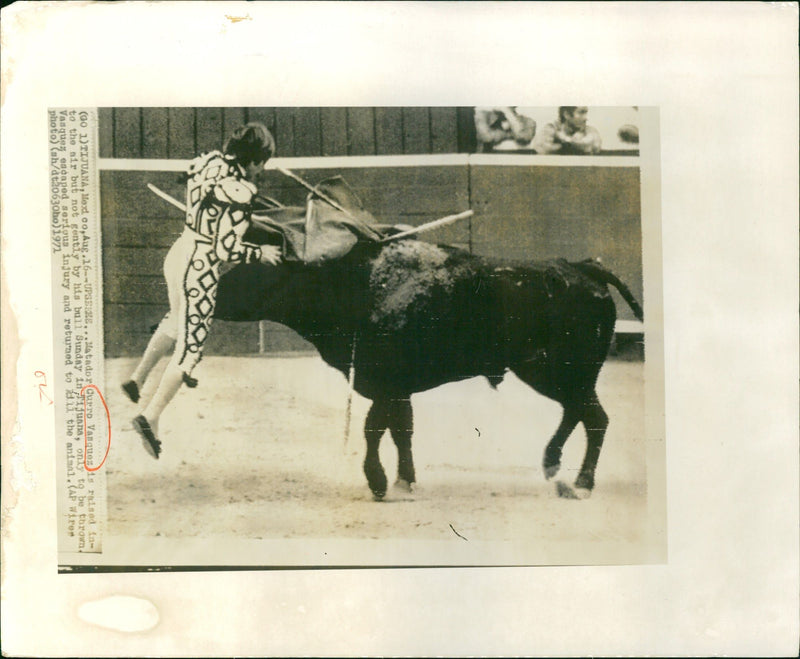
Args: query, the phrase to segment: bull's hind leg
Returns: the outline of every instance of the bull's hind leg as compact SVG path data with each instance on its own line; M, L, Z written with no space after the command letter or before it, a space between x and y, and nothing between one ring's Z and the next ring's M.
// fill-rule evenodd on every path
M581 469L575 482L574 487L561 481L556 483L559 496L566 498L573 498L584 499L589 497L594 486L595 471L608 423L608 416L593 391L580 408L580 419L585 427L587 438L587 444L586 451Z
M390 401L384 400L374 400L367 414L365 424L365 434L367 449L363 467L369 486L376 500L380 500L385 496L387 488L387 479L379 457L379 447L382 436L389 425L390 415Z
M397 399L390 402L389 428L398 452L398 473L395 485L411 492L415 481L415 474L411 444L411 440L413 432L413 413L410 399Z
M560 403L564 407L561 422L546 447L543 459L543 466L545 477L549 480L560 470L562 451L565 443L579 422L583 421L583 407L580 401L580 395L576 396L569 391L570 381L564 386L547 371L538 364L531 362L525 362L518 364L512 365L512 369L519 378L535 390Z
M596 467L608 425L609 419L598 399L596 393L593 392L590 398L583 407L582 421L585 427L587 435L587 448L582 466L575 484L576 490L588 496L594 486Z
M588 498L594 486L594 474L608 424L608 418L598 399L593 387L574 387L575 382L589 379L582 373L580 378L574 376L560 384L552 378L548 378L539 370L526 364L511 367L522 380L541 393L561 403L564 409L562 419L558 428L546 447L543 462L545 477L550 480L559 470L563 446L579 422L583 423L587 436L587 447L583 463L574 487L562 481L556 483L558 495L567 498Z
M580 420L580 410L574 407L565 405L561 422L555 433L549 442L544 452L543 467L546 479L551 479L559 471L563 446L570 435Z

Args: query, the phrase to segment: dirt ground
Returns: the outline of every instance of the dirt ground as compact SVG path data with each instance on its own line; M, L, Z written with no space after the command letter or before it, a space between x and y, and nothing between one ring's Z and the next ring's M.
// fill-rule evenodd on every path
M209 560L202 548L247 544L246 559L225 548L217 563L300 564L443 564L624 563L645 561L649 541L644 413L643 362L609 360L601 373L597 390L611 420L597 472L597 484L591 499L580 501L557 498L555 484L544 479L541 467L544 447L560 421L560 407L529 389L511 373L495 392L482 377L450 384L412 396L415 419L413 446L418 483L412 493L391 486L384 502L374 502L361 469L365 449L362 428L369 401L354 394L349 437L345 441L346 380L314 354L285 357L207 357L194 372L200 381L198 389L183 388L161 418L162 458L149 457L129 423L137 411L118 388L134 365L133 358L106 361L106 398L112 417L112 444L106 465L108 561L130 560L131 548L154 543L155 550L143 552L158 565ZM574 482L585 448L585 435L579 426L566 445L559 478ZM391 483L396 473L396 450L388 433L381 443L381 459ZM194 558L160 554L199 546ZM149 395L161 371L157 368L142 394ZM359 548L374 546L385 548L365 558ZM112 558L125 547L125 558Z

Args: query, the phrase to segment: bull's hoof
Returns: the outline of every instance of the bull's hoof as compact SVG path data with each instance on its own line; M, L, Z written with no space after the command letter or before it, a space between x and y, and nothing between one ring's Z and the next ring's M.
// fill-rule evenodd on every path
M562 498L581 500L589 498L591 494L591 490L586 488L575 486L575 487L563 481L556 481L556 488L558 496Z
M569 499L575 499L577 498L571 485L559 480L560 481L556 481L556 490L559 497Z
M558 472L560 468L560 464L556 464L552 465L544 465L544 472L546 480L552 479Z
M542 464L546 480L550 480L557 474L560 469L562 452L560 448L552 448L548 447L544 453Z
M388 485L385 473L381 465L372 463L365 461L364 466L364 472L370 489L375 500L381 500L385 497Z
M415 492L415 482L410 482L402 478L398 478L394 484L395 488L400 489L406 492L411 493Z
M575 482L575 488L587 490L591 492L594 486L594 475L589 472L581 472L578 476Z

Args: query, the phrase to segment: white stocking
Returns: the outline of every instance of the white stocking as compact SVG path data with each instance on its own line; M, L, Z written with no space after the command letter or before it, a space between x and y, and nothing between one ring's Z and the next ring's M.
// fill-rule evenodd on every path
M174 364L170 363L167 367L162 376L158 387L154 395L143 412L144 416L153 427L157 426L160 415L173 398L179 389L183 381L184 372Z
M158 328L150 340L143 356L130 378L141 389L147 377L154 367L162 357L170 353L174 348L176 342L174 338L170 337Z

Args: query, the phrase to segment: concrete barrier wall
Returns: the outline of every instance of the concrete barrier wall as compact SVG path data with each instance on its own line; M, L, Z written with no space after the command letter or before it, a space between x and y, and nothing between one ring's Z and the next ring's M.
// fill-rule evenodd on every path
M532 162L525 156L502 157L465 155L449 164L438 164L394 165L383 160L378 167L361 157L356 165L343 162L341 167L304 167L300 159L291 169L312 183L340 173L360 196L364 204L381 222L416 225L472 207L475 217L425 234L425 240L449 243L485 256L523 260L557 257L572 259L598 257L630 286L637 298L642 300L641 213L638 159L626 158L622 163L605 158L536 157ZM186 192L175 163L169 163L170 170L134 171L126 164L101 163L101 192L103 241L105 350L108 357L140 355L149 339L150 327L161 319L168 306L162 267L165 254L182 229L182 213L148 191L145 184L152 183L182 202ZM310 345L282 326L272 323L216 323L209 338L206 354L243 354L311 349ZM307 192L299 185L276 171L269 171L262 192L290 205L303 203ZM634 317L617 296L618 316L624 320Z
M571 166L525 165L474 165L470 167L472 204L476 217L472 224L473 251L478 254L521 260L564 258L571 260L598 258L629 286L638 300L643 300L641 211L639 168L634 166L588 166L577 164ZM629 306L613 290L619 318L629 320L634 318Z
M232 130L248 121L261 121L274 134L281 157L423 154L473 152L476 146L473 107L210 107L196 108L120 107L99 109L100 128L99 143L101 158L191 158L203 151L219 149Z

